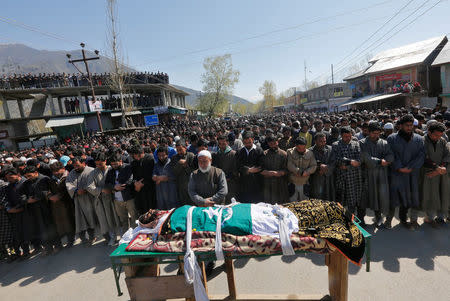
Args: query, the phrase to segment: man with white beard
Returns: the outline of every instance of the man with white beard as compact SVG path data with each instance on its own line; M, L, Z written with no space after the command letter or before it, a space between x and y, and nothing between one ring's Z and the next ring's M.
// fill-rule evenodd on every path
M206 207L214 206L216 204L224 204L226 195L227 195L228 191L225 173L221 169L211 166L212 158L211 154L208 150L203 150L198 153L198 162L199 168L191 173L188 186L188 191L192 200L197 206Z
M207 150L202 150L197 154L199 168L191 173L188 186L188 192L191 199L198 207L212 207L217 204L225 204L225 199L228 192L226 177L224 171L211 165L212 161L212 154ZM211 261L206 264L206 272L207 276L210 276L215 266L215 262Z

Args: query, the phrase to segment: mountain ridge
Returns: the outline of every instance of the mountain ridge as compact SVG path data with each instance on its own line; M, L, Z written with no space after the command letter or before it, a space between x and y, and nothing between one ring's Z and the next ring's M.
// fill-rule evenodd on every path
M79 73L68 61L66 54L70 54L73 59L81 58L81 50L75 50L66 51L62 50L39 50L20 43L12 43L10 44L0 44L0 75L19 74L25 74L30 73L34 74L45 73ZM102 73L109 72L112 64L112 60L100 54L100 60L90 61L89 66L91 73ZM201 92L197 90L174 84L170 84L190 94L186 99L186 103L191 106L194 106L197 99ZM251 102L241 97L233 95L231 100L232 104L240 103L247 104ZM88 57L96 55L93 52L86 50L86 54ZM136 70L125 67L126 72L139 72Z

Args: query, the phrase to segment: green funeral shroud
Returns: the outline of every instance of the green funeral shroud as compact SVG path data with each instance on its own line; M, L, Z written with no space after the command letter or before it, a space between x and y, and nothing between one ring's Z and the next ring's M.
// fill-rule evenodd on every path
M240 236L252 234L251 204L238 204L231 207L223 208L222 215L222 232ZM197 207L193 210L192 219L192 227L194 231L208 231L215 232L216 230L217 218L219 207ZM184 205L173 212L170 218L170 227L173 232L186 232L186 219L188 210L192 206Z

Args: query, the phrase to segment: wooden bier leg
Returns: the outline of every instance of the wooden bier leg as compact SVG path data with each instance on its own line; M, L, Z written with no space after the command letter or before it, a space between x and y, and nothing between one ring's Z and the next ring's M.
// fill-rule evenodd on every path
M206 266L204 261L203 260L200 264L200 266L202 273L202 278L203 278L202 280L205 288L206 294L208 294L207 279L206 270Z
M331 297L333 301L348 301L348 261L339 251L335 251L328 255L327 260L328 270L329 292Z
M225 258L225 268L227 275L227 279L229 294L229 300L236 300L237 295L236 290L235 278L234 271L234 266L233 259L229 258Z

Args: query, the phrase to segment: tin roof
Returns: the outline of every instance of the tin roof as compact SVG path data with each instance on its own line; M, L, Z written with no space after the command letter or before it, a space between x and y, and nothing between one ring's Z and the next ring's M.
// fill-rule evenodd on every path
M432 64L432 66L436 66L444 64L450 63L450 43L447 43L443 48L436 58Z
M374 64L369 67L365 73L367 74L378 73L384 71L386 71L423 63L438 46L443 42L447 40L447 38L444 34L443 36L436 37L422 41L391 49L383 51L374 56L369 62Z

